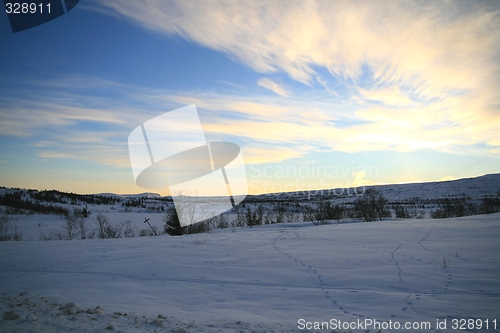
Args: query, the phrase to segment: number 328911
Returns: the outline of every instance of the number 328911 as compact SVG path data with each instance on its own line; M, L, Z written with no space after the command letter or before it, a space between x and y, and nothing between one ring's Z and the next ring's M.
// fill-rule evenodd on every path
M49 3L45 5L41 3L40 4L34 3L5 3L6 9L6 13L9 14L33 14L38 13L40 14L45 13L50 14L50 3Z

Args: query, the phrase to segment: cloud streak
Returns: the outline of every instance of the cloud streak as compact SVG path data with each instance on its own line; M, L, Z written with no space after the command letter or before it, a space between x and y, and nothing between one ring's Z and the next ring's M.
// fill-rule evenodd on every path
M279 95L283 97L287 97L290 96L290 92L277 83L267 78L260 78L257 82L258 85L270 90Z
M329 144L336 149L358 150L389 149L404 151L425 148L441 149L454 144L461 145L481 143L491 146L491 153L498 153L500 140L499 114L500 108L500 3L483 1L472 2L450 1L416 2L408 1L351 1L347 2L317 1L286 2L278 1L234 1L229 3L214 1L195 3L184 1L113 1L93 0L99 10L126 18L150 30L169 35L175 34L209 48L221 51L262 73L285 72L294 80L312 86L318 82L326 88L325 82L333 79L351 91L351 101L358 108L354 112L358 121L370 123L352 127L348 131L332 128L328 132L341 132L342 145L335 134ZM282 96L289 97L293 94L268 78L261 78L258 84ZM280 128L301 129L300 133L311 132L298 124L278 123L275 133L266 137L282 137ZM338 93L332 88L328 88L331 97ZM323 127L320 123L316 133L323 133ZM242 109L232 102L231 107ZM306 123L316 123L303 118ZM268 121L277 120L273 115Z
M363 98L368 100L377 101L389 106L410 106L413 102L407 95L403 94L397 86L394 87L370 90L367 90L360 88L359 91L363 97Z
M292 3L279 1L234 1L229 4L217 1L209 1L201 4L182 1L102 1L94 0L112 13L124 16L149 29L168 34L176 34L205 46L225 52L261 72L284 71L298 81L309 82L315 73L314 66L327 68L334 76L357 80L366 64L371 67L377 79L418 85L418 92L430 94L437 93L440 89L455 88L460 85L470 86L471 80L477 83L483 79L485 65L491 64L497 51L491 48L498 44L498 4L479 2L468 8L462 1L436 1L424 5L420 2L400 1L359 1L343 2L321 1L305 1Z

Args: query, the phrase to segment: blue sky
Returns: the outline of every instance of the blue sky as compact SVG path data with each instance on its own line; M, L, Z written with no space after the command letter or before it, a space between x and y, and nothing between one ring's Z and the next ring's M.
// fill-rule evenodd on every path
M59 190L83 193L135 193L147 191L135 185L128 154L127 139L131 131L142 123L165 112L191 104L197 106L207 139L234 142L242 148L251 193L453 179L500 172L500 3L493 1L464 1L402 2L370 1L337 2L303 1L250 2L128 1L82 0L71 12L45 24L15 34L11 32L6 13L0 17L0 186Z

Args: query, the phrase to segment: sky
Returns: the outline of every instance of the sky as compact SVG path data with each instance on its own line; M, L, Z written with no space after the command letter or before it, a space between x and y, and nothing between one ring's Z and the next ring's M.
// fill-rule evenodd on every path
M0 186L57 190L79 193L137 193L149 191L167 195L168 188L151 191L137 186L132 172L127 140L130 133L141 124L168 111L195 104L207 140L237 143L241 149L251 194L396 183L449 180L500 172L500 2L494 1L190 1L139 0L133 1L81 0L75 8L60 18L30 29L13 34L6 13L0 16Z

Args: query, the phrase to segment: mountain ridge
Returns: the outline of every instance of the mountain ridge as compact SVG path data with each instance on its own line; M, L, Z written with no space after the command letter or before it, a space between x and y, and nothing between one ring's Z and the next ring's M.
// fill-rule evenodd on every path
M279 199L292 198L298 199L307 197L309 199L315 196L326 196L344 198L356 196L363 193L365 189L374 188L380 192L391 201L400 200L408 200L415 198L431 199L461 197L471 197L476 198L497 195L500 193L500 173L464 178L453 180L397 184L369 185L345 188L333 188L320 190L300 191L259 194L255 195L250 193L247 197L250 199L258 199L265 198L273 200ZM161 196L160 194L151 192L145 192L134 194L120 194L108 192L91 194L78 194L55 190L49 190L57 193L80 196L114 197L132 199L155 199L170 198L170 196ZM19 188L7 188L2 186L0 189L0 194L8 190L22 190ZM24 190L42 192L46 190L21 189Z

